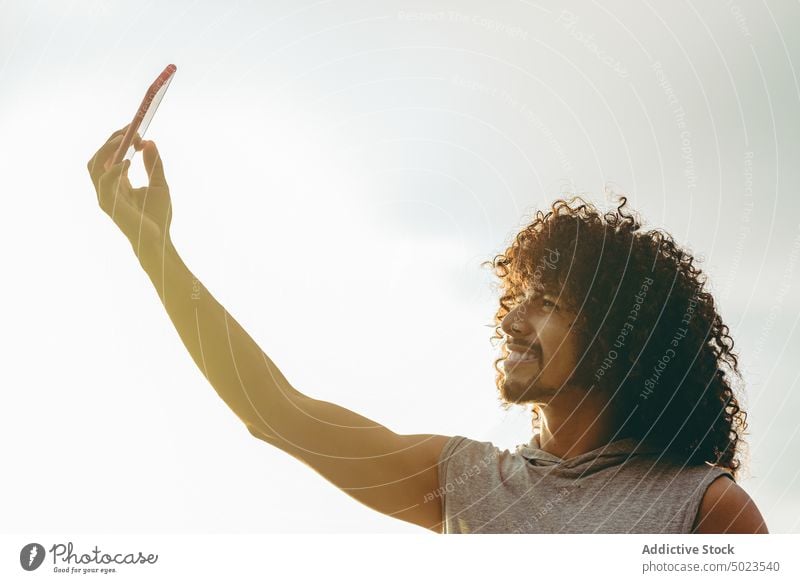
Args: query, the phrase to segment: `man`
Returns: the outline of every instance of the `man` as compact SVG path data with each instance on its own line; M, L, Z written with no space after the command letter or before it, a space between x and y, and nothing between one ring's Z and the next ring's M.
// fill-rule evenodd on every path
M360 502L380 512L437 532L767 532L762 516L749 497L735 482L739 438L746 425L724 370L737 371L732 343L690 257L663 234L638 232L639 224L620 208L603 216L589 205L558 201L547 215L541 213L492 264L503 282L496 337L506 340L496 383L505 405L532 403L539 431L513 454L464 437L422 434L399 435L373 421L337 405L308 397L292 387L274 363L192 274L174 248L169 233L172 211L163 165L154 143L139 141L150 185L133 189L127 177L128 162L110 166L110 158L122 139L125 128L114 133L87 164L101 207L127 237L189 353L215 390L255 437L292 455Z

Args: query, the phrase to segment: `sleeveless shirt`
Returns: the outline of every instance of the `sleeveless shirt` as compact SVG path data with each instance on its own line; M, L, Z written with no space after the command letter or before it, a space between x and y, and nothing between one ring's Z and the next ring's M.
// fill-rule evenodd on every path
M591 451L565 460L540 449L539 434L535 434L529 443L516 446L516 451L501 450L490 442L479 442L456 434L446 442L438 462L439 488L435 495L441 498L444 534L490 533L690 533L704 494L710 483L722 475L733 477L729 470L708 464L688 466L674 455L645 445L632 438L618 440Z

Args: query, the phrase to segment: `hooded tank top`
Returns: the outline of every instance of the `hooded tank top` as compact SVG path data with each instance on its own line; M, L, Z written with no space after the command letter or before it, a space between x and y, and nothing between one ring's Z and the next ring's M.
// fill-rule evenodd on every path
M565 460L540 449L539 434L535 434L528 444L518 445L515 452L502 451L490 442L480 442L457 435L450 438L443 448L438 465L440 487L436 494L442 500L443 534L492 533L690 533L705 491L714 480L722 475L734 476L727 469L708 464L688 465L672 455L639 443L633 438L617 440L599 448Z

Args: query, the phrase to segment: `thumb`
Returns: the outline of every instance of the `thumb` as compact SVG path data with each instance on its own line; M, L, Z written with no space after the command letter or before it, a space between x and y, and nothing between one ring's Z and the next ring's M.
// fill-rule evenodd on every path
M144 161L144 165L148 176L150 187L167 187L163 164L162 160L154 142L152 141L146 141L142 143L142 152Z

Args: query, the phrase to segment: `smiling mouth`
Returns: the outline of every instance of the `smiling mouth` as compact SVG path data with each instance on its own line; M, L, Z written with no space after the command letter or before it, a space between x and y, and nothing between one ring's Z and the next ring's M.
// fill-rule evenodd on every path
M511 351L505 361L507 364L515 366L525 364L539 363L538 354L534 351L525 352Z

